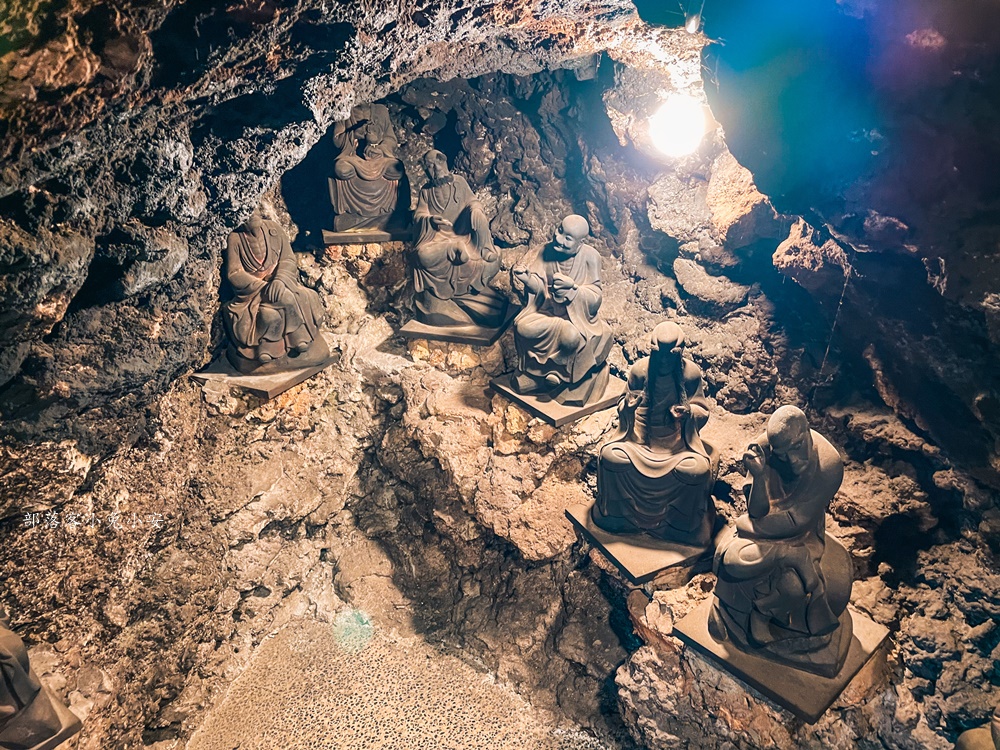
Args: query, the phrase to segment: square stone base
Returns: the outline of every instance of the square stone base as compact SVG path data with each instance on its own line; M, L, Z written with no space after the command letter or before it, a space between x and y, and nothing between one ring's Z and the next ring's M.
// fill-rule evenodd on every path
M399 334L409 339L420 339L471 345L476 346L489 346L495 343L507 329L515 315L519 312L521 308L511 306L501 326L497 328L484 327L473 324L462 326L434 326L423 323L415 319L409 321L400 328Z
M689 546L656 539L645 534L627 535L616 535L603 530L594 523L591 516L591 510L595 502L573 506L566 510L566 515L576 528L591 545L595 547L635 585L641 585L653 581L661 571L677 567L694 567L709 551L708 547Z
M54 750L78 733L83 727L78 717L51 694L45 685L26 709L8 722L0 733L0 749L12 746L24 747L27 743L35 740L34 734L38 733L38 725L31 722L31 715L40 711L50 716L53 711L59 722L59 728L56 734L31 746L30 750ZM51 720L47 720L48 726L52 726Z
M490 387L496 392L521 407L534 416L540 418L552 426L561 427L594 413L615 406L626 390L626 382L611 376L604 393L601 397L584 406L572 406L560 404L546 397L519 394L511 386L511 374L505 374L490 381Z
M397 241L410 241L413 236L412 227L382 230L374 229L338 232L323 229L323 236L324 245L336 245L359 244L377 243Z
M334 354L325 361L317 365L265 375L244 374L235 369L224 353L203 370L189 375L194 381L204 384L209 381L215 381L241 389L250 394L265 400L269 400L312 377L340 360L339 354Z
M82 725L78 717L53 696L48 694L49 698L52 702L57 715L60 719L61 723L60 731L53 737L35 746L32 750L54 750L82 730ZM46 687L45 692L49 693Z
M772 660L741 651L730 642L717 642L708 631L708 619L715 597L711 597L675 625L673 631L682 641L726 671L738 678L799 718L811 724L816 722L844 691L865 665L875 657L885 663L887 649L883 647L888 637L888 630L865 616L848 609L853 625L853 634L846 661L837 676L828 678L780 664Z

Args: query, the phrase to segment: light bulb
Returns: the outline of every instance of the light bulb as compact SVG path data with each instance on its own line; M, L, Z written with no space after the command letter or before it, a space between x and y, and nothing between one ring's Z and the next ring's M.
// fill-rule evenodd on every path
M648 122L650 136L654 146L665 155L672 157L680 157L693 153L699 146L706 130L706 119L703 104L698 100L688 95L671 94L650 118Z

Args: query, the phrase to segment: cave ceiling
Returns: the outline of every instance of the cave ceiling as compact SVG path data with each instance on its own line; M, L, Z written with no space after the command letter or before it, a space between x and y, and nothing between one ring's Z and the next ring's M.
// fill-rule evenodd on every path
M7 415L48 429L60 419L126 398L133 407L160 393L173 378L202 360L209 341L206 300L192 290L214 278L203 247L249 212L252 203L297 163L353 102L376 101L423 77L447 80L500 72L517 75L585 65L600 52L627 68L664 51L684 60L703 54L705 89L732 151L781 213L806 221L774 263L822 302L848 346L865 359L883 399L914 426L932 435L987 483L998 484L996 443L1000 433L1000 393L994 349L999 337L997 178L997 29L995 4L972 1L945 5L915 0L886 3L688 2L686 10L700 13L706 36L679 31L685 8L622 0L370 3L255 0L169 3L22 0L6 4L0 21L1 211L4 222L0 371ZM66 315L88 308L90 330L168 319L178 338L168 347L90 336L91 357L60 363ZM186 285L172 291L168 309L109 311L102 306L151 290L152 278L184 266ZM86 388L64 376L66 369L98 370Z

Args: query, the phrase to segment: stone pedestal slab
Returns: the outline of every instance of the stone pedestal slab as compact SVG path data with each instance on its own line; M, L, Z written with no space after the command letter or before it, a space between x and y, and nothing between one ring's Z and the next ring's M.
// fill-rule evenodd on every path
M674 634L701 655L755 689L768 698L810 724L816 722L870 662L875 662L864 672L875 671L885 664L888 630L867 617L848 609L853 622L853 636L844 666L834 678L828 678L779 664L769 659L753 655L735 648L730 642L717 642L708 631L708 618L714 601L711 597L674 625Z
M626 382L611 376L603 396L584 406L572 406L560 404L550 398L518 393L511 387L511 374L506 374L490 381L490 387L496 392L521 407L530 414L543 420L554 427L561 427L594 413L615 406L626 390Z
M515 315L519 312L521 308L511 307L501 326L494 328L485 327L472 324L461 326L436 326L428 325L414 319L410 320L400 328L399 334L409 339L419 339L464 344L474 346L489 346L495 343L507 329Z
M592 521L591 512L594 502L574 506L566 510L566 515L586 541L599 550L633 584L640 585L654 581L664 571L675 568L681 579L676 583L683 583L692 574L700 561L710 565L711 548L684 545L657 539L644 534L630 535L615 535L603 530Z
M250 394L265 400L269 400L312 377L338 361L340 357L338 353L334 353L324 361L313 366L263 375L245 374L239 372L228 360L224 354L214 361L205 369L190 376L195 381L203 384L209 381L214 381L238 388Z
M325 246L336 245L378 243L397 241L410 241L413 237L413 230L409 227L396 229L380 230L375 229L337 232L323 229L323 240Z

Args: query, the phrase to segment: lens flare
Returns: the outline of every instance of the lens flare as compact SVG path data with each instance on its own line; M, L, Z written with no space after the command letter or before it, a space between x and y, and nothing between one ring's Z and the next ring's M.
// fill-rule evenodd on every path
M649 133L654 146L665 155L672 157L681 157L692 153L698 148L705 133L707 124L703 104L692 96L674 94L669 97L649 119Z

